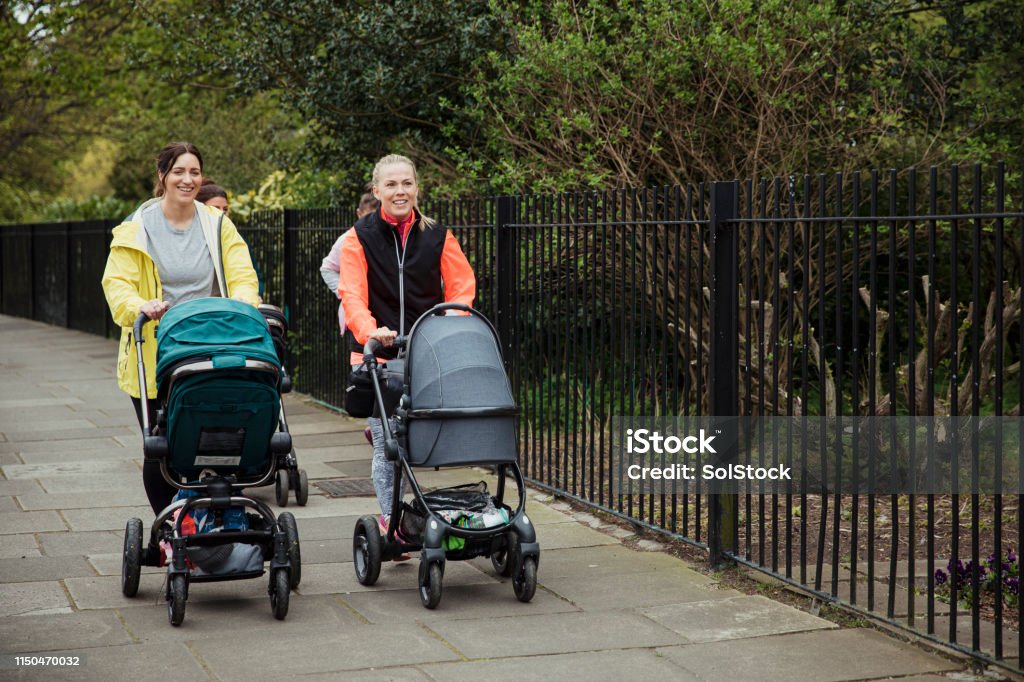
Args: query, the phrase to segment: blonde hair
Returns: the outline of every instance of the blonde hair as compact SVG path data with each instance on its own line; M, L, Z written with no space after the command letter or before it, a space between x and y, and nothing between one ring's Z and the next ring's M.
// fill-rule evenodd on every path
M414 178L418 188L420 183L416 166L410 158L397 154L388 154L377 161L372 173L372 183L374 187L379 185L382 169L386 166L397 164L407 164L412 169ZM437 221L423 214L418 205L418 196L417 202L414 208L420 213L421 221L421 229L433 228Z

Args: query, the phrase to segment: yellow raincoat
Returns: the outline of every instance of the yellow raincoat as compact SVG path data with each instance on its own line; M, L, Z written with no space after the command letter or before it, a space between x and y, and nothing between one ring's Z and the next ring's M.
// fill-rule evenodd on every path
M133 215L115 229L102 281L102 285L113 319L122 329L117 365L118 387L135 398L141 397L140 392L133 326L143 304L152 299L162 299L162 287L155 263L149 253L147 236L142 227L142 210L160 199L151 199L138 208ZM196 202L201 227L214 264L218 286L224 295L255 305L259 303L257 278L248 249L232 222L217 209ZM156 359L156 323L147 323L143 328L143 353L149 399L156 397L155 375ZM221 225L220 254L215 247L218 221Z

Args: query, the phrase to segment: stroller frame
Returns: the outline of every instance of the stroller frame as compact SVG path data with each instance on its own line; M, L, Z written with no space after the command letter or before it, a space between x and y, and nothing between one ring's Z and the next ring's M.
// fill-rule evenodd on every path
M497 574L512 578L515 595L521 602L530 602L535 592L540 550L534 526L525 512L525 481L518 463L514 461L494 465L498 480L494 500L497 505L511 512L508 522L485 529L469 529L450 524L431 509L417 481L406 452L400 445L397 436L405 434L405 422L417 419L452 419L513 416L519 413L516 407L481 407L410 409L407 392L411 368L408 361L404 368L403 394L395 413L399 434L393 433L387 417L382 384L384 374L376 357L383 347L377 340L370 340L365 344L363 362L368 368L378 413L382 415L386 457L394 466L393 502L387 531L382 538L375 516L364 516L357 521L353 542L354 562L357 578L361 584L371 586L377 581L382 561L392 561L408 552L420 551L418 580L421 603L428 609L434 609L441 600L444 568L447 560L462 560L488 555ZM414 497L427 511L421 543L403 542L396 536L406 504L400 499L404 478L409 480ZM477 316L484 321L497 340L497 334L493 326L481 312L463 304L445 303L434 306L417 320L408 336L396 338L394 344L404 353L419 324L428 317L454 310ZM518 502L514 513L504 502L506 478L511 473L518 491ZM464 538L470 551L443 549L445 536Z
M268 485L278 469L279 458L292 452L291 437L284 426L282 406L277 430L271 437L266 468L255 476L239 479L232 475L204 477L199 483L183 483L174 477L168 466L169 442L149 420L146 372L142 349L144 324L151 320L144 314L139 314L133 328L137 358L143 428L143 450L146 461L159 461L162 477L176 489L197 491L199 496L174 501L158 513L150 529L148 548L144 553L142 543L143 530L141 519L131 518L126 525L121 576L122 593L127 597L134 597L138 589L142 565L161 566L159 541L167 538L171 547L171 558L167 565L166 598L169 622L176 627L183 622L190 583L249 579L263 577L264 569L223 574L194 575L187 564L187 550L193 547L216 546L239 542L259 546L264 556L270 555L268 592L274 617L282 621L288 613L290 592L298 586L301 576L301 561L297 525L292 514L283 511L277 518L267 505L260 501L241 494L242 488ZM201 534L183 535L182 523L191 510L204 508L216 512L238 506L255 511L264 528ZM170 372L166 388L161 387L160 395L170 395L174 382L191 375L214 369L213 361L206 359L194 359L178 363ZM246 359L244 369L272 373L276 384L280 378L280 369L270 362Z

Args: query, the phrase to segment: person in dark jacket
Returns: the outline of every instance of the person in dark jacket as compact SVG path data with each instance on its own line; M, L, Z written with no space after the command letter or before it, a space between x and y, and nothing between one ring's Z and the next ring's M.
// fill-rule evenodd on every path
M342 301L352 350L351 364L360 364L364 344L374 338L385 346L384 358L397 335L407 333L419 316L435 305L444 302L456 302L471 306L475 295L475 278L471 267L454 235L435 220L423 215L418 208L419 185L415 165L407 157L392 154L381 158L374 168L372 177L373 193L380 202L379 208L359 219L353 228L354 234L341 243L339 295ZM382 512L379 520L385 532L393 500L393 468L385 458L382 416L375 413L369 420L373 443L372 477Z

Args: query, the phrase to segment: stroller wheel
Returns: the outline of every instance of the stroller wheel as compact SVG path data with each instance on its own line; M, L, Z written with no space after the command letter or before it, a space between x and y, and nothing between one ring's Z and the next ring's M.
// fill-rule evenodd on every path
M288 571L282 567L271 571L269 590L273 614L276 620L284 620L288 612L289 607L290 591Z
M169 621L172 626L180 626L184 619L188 588L187 577L181 574L171 576L168 591L168 615Z
M437 606L441 599L442 593L442 576L443 572L440 563L433 562L428 565L421 563L419 575L419 590L421 602L425 608L433 609Z
M519 544L518 534L515 530L510 530L501 537L495 539L490 556L492 567L499 576L508 577L512 576L515 568L516 560L516 554ZM497 545L500 549L493 549Z
M536 591L536 582L537 578L536 573L537 566L535 557L529 556L522 561L522 567L518 575L513 580L513 586L515 594L518 600L525 603L531 601Z
M137 593L140 580L143 546L143 528L142 521L137 518L130 518L126 525L123 550L121 581L122 592L125 597L134 597Z
M276 474L275 493L276 501L278 506L283 508L287 506L290 486L289 481L289 475L287 469L279 469Z
M283 512L278 517L278 522L285 534L288 548L288 556L290 565L289 578L289 585L291 589L295 589L299 586L301 579L301 558L299 538L295 517L289 512Z
M363 516L357 522L353 539L353 555L356 577L360 584L371 587L378 579L381 567L381 540L376 519L372 516Z
M308 478L305 469L298 469L297 484L295 491L295 495L296 503L300 506L305 506L308 499Z

